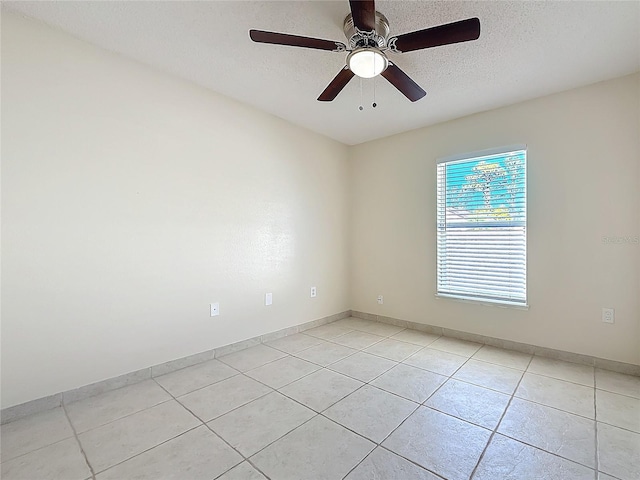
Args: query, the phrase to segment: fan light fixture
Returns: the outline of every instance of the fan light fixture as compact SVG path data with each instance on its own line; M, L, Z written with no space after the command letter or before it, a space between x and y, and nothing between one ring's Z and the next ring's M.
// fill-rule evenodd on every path
M350 53L347 59L347 63L350 70L356 75L363 78L372 78L383 72L388 67L388 61L384 54L377 49L369 47L357 49Z

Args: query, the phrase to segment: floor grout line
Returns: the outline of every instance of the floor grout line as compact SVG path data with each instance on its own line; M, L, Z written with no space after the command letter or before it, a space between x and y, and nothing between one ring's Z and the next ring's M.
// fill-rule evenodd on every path
M612 394L617 395L636 400L640 400L640 396L635 396L609 390L603 389L605 388L600 388L596 387L595 389L598 390Z
M636 435L640 435L640 431L632 430L626 427L623 427L609 423L600 420L595 422L600 425L606 425L616 429L622 430Z
M137 411L126 414L103 423L87 429L80 432L78 435L82 435L88 432L90 432L100 428L104 427L113 423L140 413L171 401L173 398L169 398L162 401L152 405L149 405Z
M320 364L295 355L296 357L319 366L322 368L326 368L329 366L339 362L359 352L359 350L357 350L353 349L349 347L344 347L346 348L350 348L351 350L355 350L353 353L350 353L344 357L340 358L325 365ZM339 344L334 344L337 345ZM343 345L338 345L341 346Z
M573 381L560 378L556 377L546 374L539 373L527 370L526 373L537 376L551 379L564 382L583 387L590 388L596 388L592 385L587 385Z
M428 472L439 479L448 480L446 478L432 470L431 470L420 464L406 457L401 454L390 449L382 445L379 445L379 448L391 453L420 468Z
M53 445L55 445L73 438L73 434L39 447L9 458L3 459L0 462L0 464L4 464L15 460L35 452L37 452ZM60 407L54 407L57 408L62 408ZM0 446L1 448L1 441ZM5 441L7 440L2 440Z
M400 454L389 449L381 445L410 418L421 408L419 407L428 408L423 404L430 398L445 384L450 380L457 371L464 366L471 357L470 357L452 373L448 376L446 375L442 375L448 378L444 381L421 403L413 402L418 404L415 409L398 425L394 428L391 431L382 441L378 442L373 442L376 444L376 448L382 448L402 458L424 470L428 471L430 473L435 474L437 477L445 479L434 471L430 470L424 466L417 463L412 460L405 457ZM373 441L366 437L333 420L327 417L328 419L333 421L339 425L365 438L370 441ZM391 368L371 380L371 382L388 372ZM363 458L357 465L353 467L352 471L356 469L364 460ZM462 420L451 415L450 415L443 412L442 413L458 420ZM401 398L405 398L396 394L395 395ZM424 346L420 351L428 347ZM376 385L371 385L373 388L379 388L374 386ZM403 362L398 362L399 365ZM364 385L369 385L369 382ZM431 373L436 373L434 372L428 371ZM393 393L392 391L387 393ZM421 369L427 371L429 370Z
M91 464L79 438L76 430L70 418L66 409L66 407L63 402L61 406L70 425L74 435L74 437L78 445L86 463L91 473L91 478L94 480L96 479L96 475L92 465Z
M558 458L564 461L576 464L586 468L592 471L596 471L593 466L590 466L581 462L564 457L558 454L544 449L521 439L519 439L503 432L496 432L497 434L515 441L522 444L543 452L547 454Z
M95 480L95 476L122 464L128 461L160 446L184 435L200 427L202 425L197 425L167 439L142 451L131 456L97 472L93 478ZM185 407L175 399L163 386L154 381L156 379L151 378L158 386L160 388L166 392L171 398L133 413L123 416L111 421L80 433L83 434L105 426L120 420L137 414L172 401L176 401L180 406ZM94 470L90 466L92 473ZM72 423L69 417L69 423ZM72 424L72 428L75 430Z
M594 421L594 418L587 417L576 413L565 410L561 408L546 404L533 400L519 396L514 394L511 395L517 399L523 401L555 410L561 412L581 418L587 420ZM499 392L492 390L497 393L502 393L505 395L510 395L503 392ZM469 382L464 382L467 383ZM473 385L475 384L470 384Z
M497 432L503 419L507 412L512 402L515 397L515 393L519 387L521 383L524 378L525 370L521 376L501 416L490 436L475 466L470 475L469 479L472 480L476 473L478 468L484 457L487 450L492 443L493 439ZM532 356L527 366L527 371L534 357Z
M99 471L98 471L96 475L99 475L120 465L126 462L142 455L152 450L187 434L201 427L201 425L196 425L195 427L189 428L186 430L165 440L164 440L157 444L145 449L142 451L115 463Z
M159 384L158 385L162 388L180 405L186 410L194 417L202 423L197 428L203 426L210 431L225 444L234 451L241 456L243 460L229 469L223 472L215 478L218 478L237 466L246 461L254 468L262 474L268 479L270 478L263 472L259 469L243 454L232 445L225 439L216 432L203 420L191 410L183 404L167 390L163 386ZM261 398L273 392L270 392L258 398Z
M275 362L284 358L291 355L269 346L265 344L259 344L276 351L280 353L284 353L284 356L276 359L270 360L256 367L253 367L245 371L240 370L239 368L227 363L224 359L227 355L225 355L215 359L217 360L232 368L233 368L241 373L244 373L254 369ZM247 349L245 349L238 352L234 352L231 354L227 354L231 355L242 352L245 352L254 347L250 347ZM260 345L255 345L258 346Z
M375 450L376 450L377 446L376 446L359 462L350 469L342 478L342 480L346 479L355 469L369 457L372 455Z
M244 373L237 371L237 373L213 382L200 387L194 389L177 396L177 397L172 394L170 394L173 398L177 398L192 394L193 393L198 392L207 388L225 381L236 377ZM157 382L155 378L153 379L163 390L167 391L167 389L158 382Z
M308 346L294 352L287 351L282 349L275 346L269 344L273 342L291 337L282 337L281 339L277 339L273 341L263 344L272 348L291 356L295 355L295 353L299 353L322 345L322 344L328 342L325 340L323 340L317 337L309 336L311 335L305 335L313 339L319 340L319 342L313 345ZM300 333L297 335L304 335L306 334Z
M265 384L243 374L240 374L247 378L263 385L271 390L254 398L217 416L207 421L202 420L205 424L213 421L237 410L255 401L263 398L277 391L271 387ZM181 402L180 398L173 397L173 399L190 412L192 412L191 409ZM195 413L191 413L199 419L201 419Z
M418 403L417 407L396 427L380 442L378 444L379 447L384 448L389 451L399 456L402 456L397 453L382 446L382 444L409 419L412 415L422 407L427 408L424 404L427 401L434 395L452 378L455 373L467 363L471 357L470 356L467 360L449 375L443 375L440 373L433 372L422 368L422 370L447 377L447 380L443 381L422 403L415 402L413 403ZM441 476L437 473L427 469L423 466L416 463L409 459L402 457L421 468L426 470L439 476ZM424 347L413 354L409 357L415 355L426 348L434 342ZM371 381L372 382L387 372L385 372ZM402 364L406 365L411 366L402 362L398 362L398 364ZM377 388L374 384L371 386ZM403 397L397 395L401 398L405 398ZM449 351L444 353L450 353ZM419 366L414 368L420 368ZM393 393L392 391L388 393ZM458 418L453 416L452 416L454 418Z

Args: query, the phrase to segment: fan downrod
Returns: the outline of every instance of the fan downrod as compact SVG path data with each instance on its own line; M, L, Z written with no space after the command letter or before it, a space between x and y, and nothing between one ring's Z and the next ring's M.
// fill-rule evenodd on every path
M348 14L345 18L343 26L343 30L348 41L350 49L354 49L366 47L386 48L390 30L387 18L377 10L375 13L375 30L368 32L361 31L354 25L352 13Z

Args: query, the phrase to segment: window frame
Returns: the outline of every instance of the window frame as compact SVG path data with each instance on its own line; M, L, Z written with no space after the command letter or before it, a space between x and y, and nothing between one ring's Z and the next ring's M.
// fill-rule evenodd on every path
M529 151L526 144L516 144L506 146L462 153L436 159L435 191L436 203L435 262L435 295L436 299L445 299L477 305L482 305L505 308L509 308L525 310L529 310L529 271L528 264L529 260L528 247L529 243L528 200L528 175ZM469 296L442 292L438 292L439 278L439 271L438 236L439 232L438 221L439 200L438 191L438 169L441 164L469 160L480 160L484 157L503 155L521 151L525 151L524 180L525 192L524 197L525 213L524 218L525 236L525 259L524 263L525 281L525 297L523 302Z

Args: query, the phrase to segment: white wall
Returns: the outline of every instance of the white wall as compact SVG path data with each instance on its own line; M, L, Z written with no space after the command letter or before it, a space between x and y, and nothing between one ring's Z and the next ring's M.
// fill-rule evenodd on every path
M36 22L2 12L2 408L332 314L348 309L347 147L193 85L96 48ZM220 301L221 317L209 318L209 302ZM274 305L264 307L264 292L273 292ZM318 287L318 298L310 299L309 286Z
M356 146L351 152L350 173L352 230L351 259L352 309L630 363L640 364L640 244L603 244L602 236L640 236L640 75L625 77ZM471 304L435 298L436 159L450 155L521 143L528 144L528 289L530 309L526 311ZM616 324L610 325L601 323L601 307L616 308ZM384 305L376 305L377 294L384 294Z

